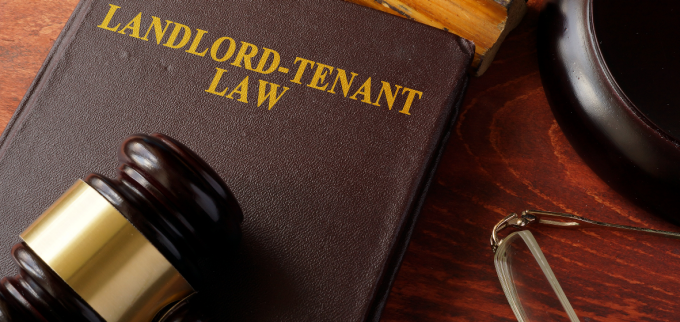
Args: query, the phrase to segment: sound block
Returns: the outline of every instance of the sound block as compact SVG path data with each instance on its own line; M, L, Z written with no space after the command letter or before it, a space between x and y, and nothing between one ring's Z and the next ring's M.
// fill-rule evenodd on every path
M605 181L621 193L642 206L679 224L678 197L680 193L680 50L680 2L669 0L640 1L598 0L550 0L545 3L539 20L538 53L541 76L547 97L557 121L570 142L588 165Z

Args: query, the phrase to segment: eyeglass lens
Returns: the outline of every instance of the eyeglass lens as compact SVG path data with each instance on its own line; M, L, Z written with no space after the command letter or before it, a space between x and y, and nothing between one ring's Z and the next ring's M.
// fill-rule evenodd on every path
M529 231L520 231L506 237L496 253L495 260L496 268L507 298L519 322L570 321L579 321L565 296L562 303L558 294L564 294L546 260Z

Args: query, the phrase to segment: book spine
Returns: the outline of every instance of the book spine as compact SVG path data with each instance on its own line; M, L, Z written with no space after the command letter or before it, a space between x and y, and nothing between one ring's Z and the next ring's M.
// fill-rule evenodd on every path
M386 305L389 294L406 252L419 215L426 199L427 193L446 147L452 131L457 119L463 99L468 83L468 77L464 78L450 99L451 113L443 119L445 123L441 133L442 133L435 147L427 166L424 170L424 177L416 191L418 191L414 196L414 201L408 215L406 215L397 235L398 237L394 242L391 248L393 250L387 261L386 269L384 270L376 288L372 303L368 308L364 321L379 322L381 314Z

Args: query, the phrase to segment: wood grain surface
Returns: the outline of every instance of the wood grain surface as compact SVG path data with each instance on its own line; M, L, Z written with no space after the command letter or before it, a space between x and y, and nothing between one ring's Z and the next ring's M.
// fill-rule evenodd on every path
M382 321L515 321L495 272L489 239L492 227L509 212L517 212L527 208L567 212L598 220L644 227L679 231L677 227L639 208L612 190L584 164L565 139L550 110L542 87L537 63L535 37L541 0L531 0L524 21L508 36L491 67L484 76L472 79L461 113L433 183L404 261L383 314ZM680 241L594 230L537 229L534 233L582 321L677 321L676 312L680 312L680 280L677 276L680 260ZM29 85L77 1L73 0L0 0L0 126L5 126ZM557 316L559 309L538 303L533 308ZM529 282L530 294L545 295L550 293Z

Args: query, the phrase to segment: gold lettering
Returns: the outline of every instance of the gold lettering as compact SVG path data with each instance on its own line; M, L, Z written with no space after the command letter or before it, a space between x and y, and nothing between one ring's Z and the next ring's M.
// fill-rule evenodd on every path
M117 9L121 8L120 6L116 6L112 4L109 4L110 8L107 14L101 24L97 26L97 27L111 31L116 32L119 27L120 27L120 23L115 27L110 27L108 26L112 19Z
M347 97L347 95L352 84L355 76L359 75L351 71L351 78L349 82L347 80L346 74L345 70L337 68L337 74L334 82L331 88L328 92L334 94L336 94L335 93L334 89L339 79L341 81L340 82L344 97Z
M169 20L164 20L167 22L166 23L165 27L162 27L160 18L153 16L152 17L152 22L143 38L140 39L147 41L148 41L148 37L152 29L154 30L157 44L161 45L160 44L164 35L168 28L173 22Z
M317 63L317 68L310 83L306 86L320 90L325 91L329 83L323 84L325 78L328 74L332 72L334 68L328 65Z
M202 52L200 53L196 51L203 36L207 31L199 29L197 29L197 33L190 47L186 52L197 55L202 57L205 56L208 50L207 48Z
M247 75L240 84L235 87L233 91L229 93L226 97L234 100L233 95L235 93L240 95L239 101L244 103L248 103L247 98L249 81L249 77Z
M221 37L214 42L211 48L211 55L212 59L218 62L222 62L227 60L228 59L234 54L236 47L235 41L232 38L228 37ZM219 48L221 45L227 39L230 43L229 47L227 51L223 56L222 58L218 58L217 55Z
M291 80L291 82L299 84L301 84L301 79L306 68L308 64L312 67L313 67L315 63L313 61L298 57L296 57L294 64L297 64L299 60L300 61L300 65L293 80Z
M408 95L405 103L403 109L398 112L408 115L410 115L410 113L409 112L413 101L416 94L418 94L420 100L421 99L423 93L409 88L404 87L403 92L402 90L402 95L408 92Z
M170 36L167 41L163 46L169 47L170 48L177 49L181 48L186 45L189 41L191 37L191 29L187 26L179 23L175 23L175 26ZM182 40L177 43L175 43L181 31L183 34Z
M267 48L263 48L264 52L255 70L257 72L264 74L269 74L276 70L280 63L280 57L279 53L273 50ZM273 60L271 64L267 70L264 70L264 67L271 53L273 56Z
M388 82L382 81L382 87L379 93L379 95L375 102L374 101L373 105L378 106L380 106L379 102L381 98L383 93L385 93L385 98L387 101L388 105L388 109L391 110L397 95L402 87L402 86L398 85L394 85L396 86L396 90L393 95L392 91L391 86Z
M117 32L121 34L126 34L126 29L130 29L133 31L128 35L135 38L140 38L139 34L140 30L141 20L142 13L141 12L131 20L124 28Z
M241 62L243 61L245 68L249 70L253 70L251 63L252 58L257 55L258 51L258 47L252 44L241 41L242 45L234 61L231 65L238 67L241 67ZM246 52L250 49L249 53Z
M357 100L357 95L361 94L363 97L362 102L366 103L371 104L370 98L371 94L371 78L369 77L356 93L349 98L356 100Z
M221 92L217 92L216 90L219 83L222 77L222 76L227 70L219 68L217 68L216 67L217 71L213 79L209 88L209 89L205 90L205 92L221 96L224 96L228 89L228 88L224 87L226 88Z
M261 80L259 80L258 101L258 108L264 103L264 101L268 99L268 110L271 110L272 108L289 88L287 87L283 87L283 90L280 95L277 95L279 85ZM271 84L271 87L268 93L265 94L267 84Z

